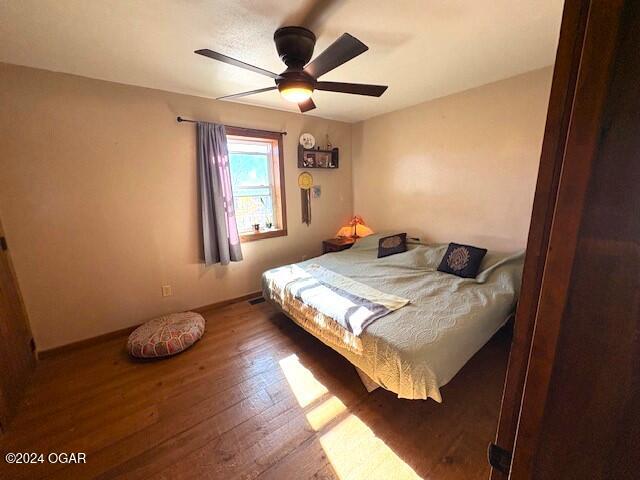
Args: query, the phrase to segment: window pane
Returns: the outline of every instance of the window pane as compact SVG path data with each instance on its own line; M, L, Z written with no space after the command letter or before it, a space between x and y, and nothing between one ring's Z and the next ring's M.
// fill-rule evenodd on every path
M253 232L253 224L259 224L262 231L266 228L266 224L274 224L274 207L273 203L270 164L272 158L271 144L267 142L229 140L228 144L235 212L239 233Z
M234 204L239 232L252 232L254 224L260 224L260 228L264 230L267 223L273 223L273 207L270 189L266 188L254 188L250 189L241 189L238 191L234 191Z
M266 186L270 184L269 179L269 155L263 154L229 153L230 160L232 183L235 192L235 187L250 186Z
M259 153L268 154L270 151L270 144L264 142L252 141L240 141L228 140L228 148L229 152L238 153Z

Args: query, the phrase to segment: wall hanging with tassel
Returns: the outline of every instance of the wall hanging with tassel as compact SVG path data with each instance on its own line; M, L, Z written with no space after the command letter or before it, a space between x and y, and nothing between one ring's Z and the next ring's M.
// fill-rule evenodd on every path
M311 188L313 185L313 178L310 173L305 171L300 174L298 178L298 183L301 190L302 223L310 225L311 221Z

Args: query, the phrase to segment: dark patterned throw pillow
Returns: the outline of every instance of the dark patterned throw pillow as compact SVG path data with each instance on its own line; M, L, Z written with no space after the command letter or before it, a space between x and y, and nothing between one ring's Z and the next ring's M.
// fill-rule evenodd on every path
M464 278L475 278L481 265L482 260L487 252L487 249L479 248L473 246L450 243L444 255L438 268L438 271L452 274Z
M390 236L384 237L379 239L378 252L378 258L380 258L399 253L405 252L407 249L407 233L400 233Z

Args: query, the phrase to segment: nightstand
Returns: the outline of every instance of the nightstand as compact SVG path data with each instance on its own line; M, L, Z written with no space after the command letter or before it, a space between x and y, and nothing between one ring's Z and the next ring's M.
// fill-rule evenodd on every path
M333 252L337 252L348 249L355 243L355 239L348 237L341 237L337 238L328 239L323 241L323 254Z

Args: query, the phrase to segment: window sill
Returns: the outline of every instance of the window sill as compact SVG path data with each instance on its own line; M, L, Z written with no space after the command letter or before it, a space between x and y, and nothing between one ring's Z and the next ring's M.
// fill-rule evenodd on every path
M273 230L262 231L255 233L246 233L240 235L240 239L241 243L249 242L263 239L272 238L283 236L287 236L287 229L275 229Z

